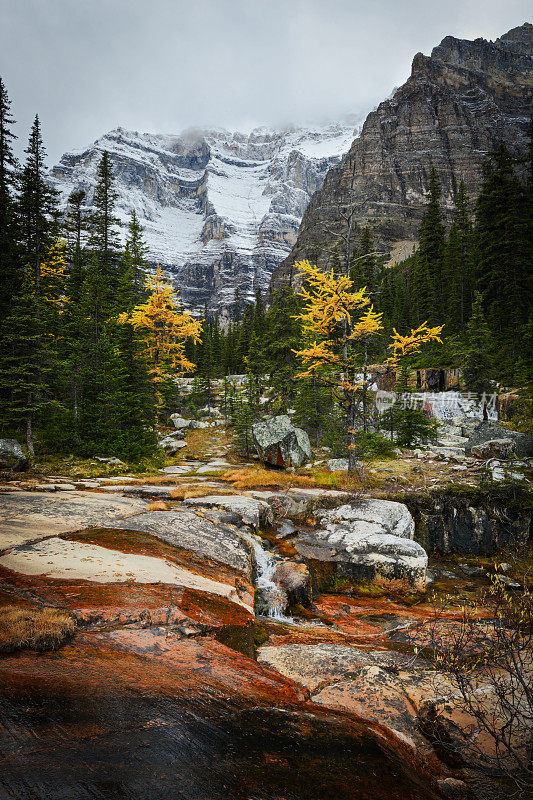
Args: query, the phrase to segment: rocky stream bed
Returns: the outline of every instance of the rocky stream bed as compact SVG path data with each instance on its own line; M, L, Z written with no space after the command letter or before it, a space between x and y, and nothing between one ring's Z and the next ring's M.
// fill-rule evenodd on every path
M73 482L65 476L50 476L41 484L7 481L0 492L0 605L29 610L51 607L67 611L76 621L75 633L56 649L41 653L26 649L0 654L0 798L23 800L83 800L87 798L285 800L471 798L467 772L440 759L426 725L436 698L452 696L452 689L423 656L434 611L425 583L430 577L425 550L414 540L415 522L406 504L330 490L299 487L280 490L264 487L238 492L215 475L227 465L221 461L207 464L184 464L166 472L168 484L126 475ZM443 561L429 565L440 591L473 592L486 579L456 569L451 580ZM459 615L459 608L444 611L439 622L442 645ZM175 499L177 486L195 490L183 499Z

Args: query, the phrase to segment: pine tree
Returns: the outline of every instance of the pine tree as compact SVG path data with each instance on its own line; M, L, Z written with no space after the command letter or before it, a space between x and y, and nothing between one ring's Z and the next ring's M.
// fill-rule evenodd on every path
M494 338L487 323L483 309L482 295L476 290L470 318L462 335L459 349L464 383L467 389L481 393L490 390L490 380L493 375Z
M65 220L65 230L70 247L71 259L71 265L69 295L72 301L76 303L80 303L85 267L82 246L82 237L85 227L82 208L86 197L85 190L79 190L72 192L68 199L67 210Z
M285 410L291 406L294 400L296 390L295 381L295 376L298 369L298 361L294 352L301 346L301 329L297 316L300 309L299 299L290 288L278 290L274 293L271 307L267 313L265 321L265 332L262 344L262 357L265 370L269 377L269 385L276 394L279 410Z
M125 247L125 251L133 272L134 285L136 290L140 300L145 290L147 259L148 248L144 240L143 229L137 218L136 211L133 209L128 226L128 232Z
M37 114L31 130L28 146L26 150L27 157L20 179L20 191L18 201L18 211L23 263L31 266L34 274L36 295L40 296L40 268L45 256L53 242L55 232L54 228L57 215L57 192L50 187L46 180L45 161L46 154L42 140L40 122Z
M370 229L367 225L362 233L359 247L355 249L351 260L350 276L355 288L361 288L366 287L368 293L372 296L376 289L377 277L377 257L375 253L375 247Z
M533 300L530 281L531 257L529 236L531 223L528 213L526 191L515 173L516 161L504 145L500 146L487 166L484 179L476 204L476 240L478 256L478 287L483 296L484 307L488 318L496 333L507 335L510 342L512 358L519 356L520 326L526 319Z
M43 340L43 328L36 291L34 275L27 269L18 293L14 299L13 307L2 328L0 346L3 356L3 371L2 380L6 398L2 404L4 421L18 428L24 426L27 446L31 455L35 456L34 445L34 428L36 417L46 406L47 383L44 365L45 359Z

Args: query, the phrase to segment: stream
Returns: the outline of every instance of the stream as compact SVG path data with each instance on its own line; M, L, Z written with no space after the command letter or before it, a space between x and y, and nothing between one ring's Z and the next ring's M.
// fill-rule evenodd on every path
M255 585L263 601L267 607L267 614L263 615L281 622L294 624L293 618L284 614L287 604L287 598L285 594L272 579L276 568L277 560L272 554L265 550L255 536L241 530L241 535L253 548L256 573Z

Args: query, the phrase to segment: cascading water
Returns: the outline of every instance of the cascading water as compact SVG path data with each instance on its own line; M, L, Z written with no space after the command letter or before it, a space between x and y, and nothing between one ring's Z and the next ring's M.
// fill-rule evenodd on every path
M287 603L287 598L285 594L276 584L272 579L276 566L276 561L274 557L264 549L254 536L241 531L241 535L250 543L253 549L256 569L256 587L259 591L267 609L267 616L283 622L294 623L292 617L285 616L284 613Z

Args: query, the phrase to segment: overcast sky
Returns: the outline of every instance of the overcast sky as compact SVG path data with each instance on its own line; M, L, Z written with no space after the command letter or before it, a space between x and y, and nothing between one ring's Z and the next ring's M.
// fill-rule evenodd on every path
M372 108L408 77L413 56L420 51L427 54L446 35L493 39L532 17L530 0L335 0L0 0L0 71L9 92L20 138L19 153L25 146L32 118L39 112L50 163L55 163L63 152L89 144L105 132L119 125L141 131L176 133L189 126L217 126L246 130L256 126L332 118Z

